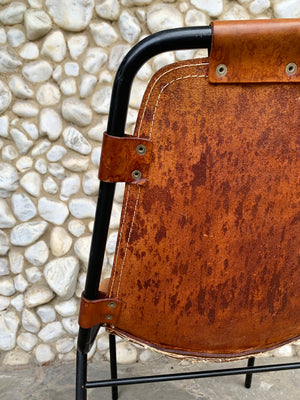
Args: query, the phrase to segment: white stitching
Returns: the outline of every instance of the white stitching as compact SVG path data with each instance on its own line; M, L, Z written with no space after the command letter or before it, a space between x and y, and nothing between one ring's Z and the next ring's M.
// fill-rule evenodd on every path
M199 64L187 64L183 65L173 68L167 70L154 81L152 86L148 94L145 104L143 113L139 125L137 137L139 137L142 124L150 97L154 88L159 80L165 75L170 72L187 67L190 67L207 65L210 63L201 63ZM135 206L134 212L126 245L125 252L123 259L116 296L118 298L122 278L126 257L135 217L139 199L140 195L141 188L139 185ZM207 77L207 75L188 75L186 76L177 78L172 80L162 87L159 93L155 106L152 119L150 130L150 140L151 138L158 103L164 90L173 83L180 80L191 78L200 78ZM127 199L124 211L124 215L121 223L122 225L119 239L117 244L118 248L116 258L119 254L119 249L125 221L125 216L127 212L128 201L129 197L130 186L129 186ZM111 296L114 283L116 275L116 267L111 287L110 296ZM114 265L116 265L117 258L114 262Z

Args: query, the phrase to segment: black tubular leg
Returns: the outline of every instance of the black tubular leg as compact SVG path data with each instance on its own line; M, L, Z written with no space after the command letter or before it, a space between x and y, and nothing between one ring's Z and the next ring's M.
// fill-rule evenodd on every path
M87 355L77 351L76 373L76 400L86 400L87 398L86 382L87 378Z
M112 379L117 379L117 365L116 348L116 344L115 335L110 334L109 337L110 358L111 380ZM118 398L118 386L112 386L112 400L117 400Z
M253 373L248 373L246 374L245 383L245 387L249 389L250 387L251 389L252 377ZM247 368L248 367L253 367L255 362L255 357L250 357L248 360Z

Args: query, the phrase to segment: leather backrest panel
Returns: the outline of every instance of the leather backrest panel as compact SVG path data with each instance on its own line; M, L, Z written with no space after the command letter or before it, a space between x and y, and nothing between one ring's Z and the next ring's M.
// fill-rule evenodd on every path
M209 83L207 58L176 63L161 70L152 79L143 100L135 133L138 137L152 139L153 149L147 182L143 186L127 184L115 259L108 296L119 299L123 303L118 322L112 329L163 351L169 351L175 354L218 358L240 356L266 350L300 337L300 92L298 83L222 84Z

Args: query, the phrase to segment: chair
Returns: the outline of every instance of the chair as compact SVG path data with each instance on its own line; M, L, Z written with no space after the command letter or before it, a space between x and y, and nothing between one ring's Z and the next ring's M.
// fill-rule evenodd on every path
M77 400L85 400L89 388L111 386L113 399L118 397L117 386L130 384L240 374L246 374L246 387L250 387L253 373L300 368L300 363L254 366L254 355L298 339L300 335L300 152L299 128L300 124L300 19L214 22L211 27L185 28L162 32L144 39L125 58L118 71L114 85L107 131L104 135L99 175L101 181L85 291L82 297L79 324L77 367ZM189 373L117 379L114 334L172 356L224 360L248 357L248 367ZM131 83L138 68L152 56L164 51L207 47L210 52L209 58L183 61L164 67L152 77L142 101L134 136L123 135ZM111 278L99 284L115 184L122 181L126 183L117 247ZM101 325L110 331L111 379L87 382L87 354Z

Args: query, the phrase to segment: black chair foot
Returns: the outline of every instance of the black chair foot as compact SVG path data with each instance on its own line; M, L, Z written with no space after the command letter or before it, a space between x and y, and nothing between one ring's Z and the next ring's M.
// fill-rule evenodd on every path
M248 373L247 375L246 373L245 383L245 387L249 389L250 387L251 389L252 377L253 373ZM248 360L247 368L248 367L253 367L255 362L255 357L250 357Z
M80 351L77 351L77 355L76 374L76 400L86 400L87 398L87 391L85 385L86 385L87 375L87 355L79 352Z
M116 348L116 344L115 335L110 334L109 337L110 360L111 378L112 379L117 379L117 365ZM112 386L112 400L118 400L118 386Z

